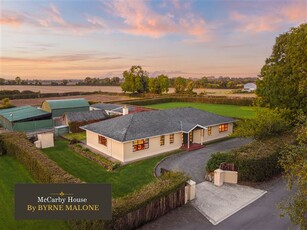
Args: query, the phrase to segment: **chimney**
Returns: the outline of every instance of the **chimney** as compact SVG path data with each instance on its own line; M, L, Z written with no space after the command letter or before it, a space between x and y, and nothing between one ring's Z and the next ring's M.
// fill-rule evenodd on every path
M129 113L128 108L126 105L123 107L123 115L127 115Z

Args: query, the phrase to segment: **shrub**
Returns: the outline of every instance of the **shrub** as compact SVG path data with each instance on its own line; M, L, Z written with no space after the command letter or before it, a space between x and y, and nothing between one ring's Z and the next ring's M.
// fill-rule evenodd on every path
M256 140L251 143L240 148L226 153L217 153L212 155L208 162L206 169L209 172L211 172L218 168L221 162L233 163L237 166L238 170L238 176L239 181L247 181L258 182L267 180L278 174L282 172L279 162L280 153L283 146L294 141L294 137L290 134L284 134L283 136L270 138L264 141Z
M218 169L221 163L225 162L229 163L233 163L234 161L234 154L227 153L223 152L218 152L213 154L212 154L210 159L208 160L206 168L207 172L212 172L217 169Z
M283 113L275 109L275 110L266 109L266 110L257 111L256 117L255 118L242 121L239 121L237 129L236 128L234 136L249 137L254 137L257 139L264 139L268 137L276 136L286 131L290 128L290 123L283 117Z

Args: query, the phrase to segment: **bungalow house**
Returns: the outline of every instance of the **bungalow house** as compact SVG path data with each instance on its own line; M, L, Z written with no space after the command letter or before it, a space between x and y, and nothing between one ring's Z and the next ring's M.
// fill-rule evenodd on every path
M254 92L255 91L257 87L255 83L248 83L244 84L244 86L243 91L250 92Z
M194 145L201 145L210 141L225 137L232 133L234 119L192 108L177 108L179 109L159 110L129 114L112 119L91 124L82 127L80 128L86 130L86 144L91 147L122 162L129 162L156 155L161 153L178 149L182 147L189 148Z

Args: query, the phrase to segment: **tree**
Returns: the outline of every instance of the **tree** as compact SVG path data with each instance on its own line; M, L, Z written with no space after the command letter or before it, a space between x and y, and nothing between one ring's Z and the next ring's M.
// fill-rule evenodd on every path
M238 126L235 131L234 135L242 137L253 137L257 139L264 139L268 137L276 136L280 134L289 129L290 125L284 114L286 114L285 111L280 111L277 109L272 110L268 109L262 110L257 111L255 118L242 121L238 121Z
M10 102L9 98L5 98L3 99L2 100L2 105L0 107L1 109L14 107L14 105Z
M193 80L189 80L188 79L186 88L185 93L191 95L195 93L193 91L194 87L194 81Z
M0 79L0 85L4 85L5 83L5 79L1 78Z
M19 85L20 85L21 81L21 79L18 75L15 79L16 84Z
M307 169L307 123L307 119L305 115L301 115L299 120L303 121L304 123L298 126L296 131L297 135L297 145L289 145L285 147L281 153L281 157L279 162L281 166L284 170L284 175L288 182L289 190L296 186L296 192L285 202L281 206L284 212L283 214L288 214L291 220L294 224L299 225L301 229L307 229L307 221L306 217L307 209Z
M175 93L180 94L184 94L185 92L186 87L187 85L187 81L186 79L181 77L177 77L175 80L174 85L175 89Z
M68 80L63 80L62 83L62 85L66 86L68 84Z
M129 71L124 71L123 74L124 81L121 86L121 87L124 92L141 93L145 93L149 91L148 85L149 81L148 73L147 72L143 70L141 66L132 66Z
M163 75L160 75L155 78L149 78L149 92L157 94L167 93L169 90L169 80L167 76Z
M264 104L272 108L287 108L296 111L301 109L306 115L307 111L307 54L306 52L307 48L307 24L305 23L292 29L276 38L276 41L270 57L266 59L265 64L261 70L261 75L257 82L257 87L256 94L261 97Z

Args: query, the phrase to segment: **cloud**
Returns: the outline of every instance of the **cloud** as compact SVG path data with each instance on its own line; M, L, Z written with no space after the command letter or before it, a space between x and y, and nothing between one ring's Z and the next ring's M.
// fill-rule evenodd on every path
M113 1L103 1L104 7L107 12L117 18L117 28L118 31L130 34L146 36L156 38L171 34L178 34L186 36L186 35L198 38L202 37L206 35L206 27L207 25L205 19L191 12L189 4L184 4L181 6L178 1L172 1L173 8L169 7L168 12L161 13L153 10L148 1L132 0L126 1L117 0Z
M241 31L245 32L256 33L263 32L276 31L284 27L285 24L296 24L304 22L307 18L307 2L301 0L282 2L280 6L276 7L276 2L273 4L267 3L266 8L257 13L249 12L242 13L235 11L230 12L230 20L237 23L236 24L235 28Z
M23 58L17 57L0 57L0 61L4 63L13 64L19 64L23 63L27 64L31 63L36 64L57 63L70 62L85 61L90 60L99 62L100 61L108 61L120 59L123 57L115 56L100 56L92 54L71 54L69 55L61 55L47 56L34 58L22 57Z
M1 10L0 19L0 25L15 27L17 27L21 25L24 21L24 16L21 14L17 14L11 11L7 11Z

